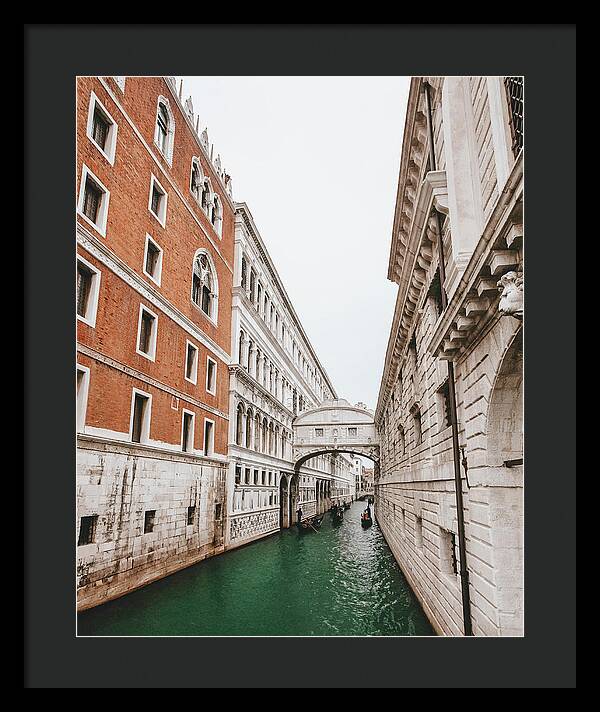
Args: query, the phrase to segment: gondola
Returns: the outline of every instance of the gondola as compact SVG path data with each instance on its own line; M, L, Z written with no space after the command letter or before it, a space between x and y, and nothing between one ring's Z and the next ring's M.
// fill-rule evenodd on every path
M319 529L322 523L323 515L305 519L302 521L297 523L297 526L300 532L304 533L310 531L315 531Z
M344 509L341 507L336 505L331 510L333 522L334 524L338 524L343 521L344 513Z
M366 529L372 526L373 521L369 505L361 514L361 526Z

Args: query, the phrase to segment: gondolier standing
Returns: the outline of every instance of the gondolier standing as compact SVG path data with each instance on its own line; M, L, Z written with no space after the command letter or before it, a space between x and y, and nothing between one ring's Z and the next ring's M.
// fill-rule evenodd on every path
M299 507L297 511L297 521L299 524L302 520L302 515L303 513L301 508Z

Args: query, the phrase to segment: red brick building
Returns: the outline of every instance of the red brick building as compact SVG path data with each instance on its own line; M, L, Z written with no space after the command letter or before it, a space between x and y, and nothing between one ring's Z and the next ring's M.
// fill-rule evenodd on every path
M77 241L77 575L79 608L85 608L118 595L223 549L224 497L227 445L234 214L230 180L209 146L206 130L200 133L190 99L183 104L172 78L97 77L77 79L76 237Z

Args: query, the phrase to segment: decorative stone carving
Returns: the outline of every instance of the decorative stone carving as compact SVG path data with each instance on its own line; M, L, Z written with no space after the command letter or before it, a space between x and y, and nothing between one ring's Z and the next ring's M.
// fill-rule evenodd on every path
M501 294L498 309L501 314L513 316L518 319L523 319L523 272L510 271L502 276L497 285Z

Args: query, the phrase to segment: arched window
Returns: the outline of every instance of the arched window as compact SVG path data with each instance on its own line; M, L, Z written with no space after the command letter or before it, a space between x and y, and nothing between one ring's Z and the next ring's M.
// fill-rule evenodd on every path
M221 203L220 199L218 195L214 194L212 200L211 208L209 216L212 224L214 228L217 235L221 236L222 226L222 220L223 212Z
M268 454L273 454L274 448L274 427L272 421L269 426L268 441Z
M248 410L246 416L245 444L245 447L249 449L252 447L252 434L251 432L253 420L253 415L251 410Z
M281 457L283 460L286 456L286 436L285 431L282 430L281 437Z
M201 252L196 255L194 260L192 286L192 301L208 316L214 321L216 321L217 311L218 285L214 268L207 253Z
M158 99L154 142L167 161L171 164L172 158L175 127L175 123L169 102L165 97L160 96Z
M266 418L264 418L262 423L261 434L261 452L264 453L268 452L268 426Z
M246 258L242 256L241 265L241 286L245 291L247 288L247 265Z
M197 158L193 158L192 161L191 177L190 182L190 189L195 199L199 202L201 201L202 188L203 184L203 176L201 166Z
M205 178L203 182L200 197L200 201L202 209L208 214L209 210L211 206L211 193L212 193L209 179Z
M236 444L241 446L243 443L243 417L244 413L242 404L240 402L237 407L236 422Z
M279 456L279 427L275 425L274 432L274 450L273 454L277 457Z
M245 332L241 331L240 331L238 346L238 363L242 366L243 356L244 333Z
M257 413L255 417L254 428L254 450L258 452L260 449L260 415Z

